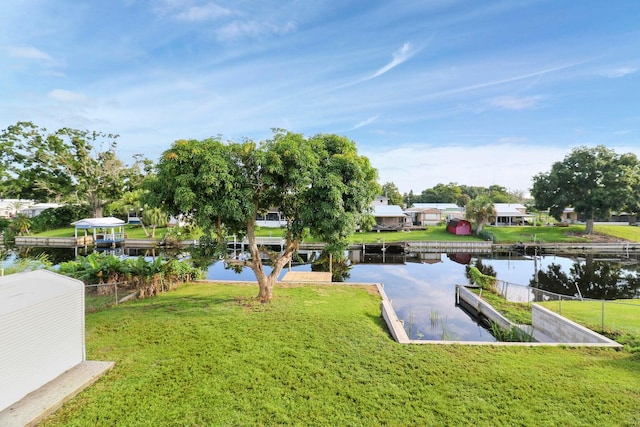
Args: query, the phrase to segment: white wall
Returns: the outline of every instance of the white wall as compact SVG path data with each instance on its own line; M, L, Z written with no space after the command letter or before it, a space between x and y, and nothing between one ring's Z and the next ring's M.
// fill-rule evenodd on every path
M82 282L62 276L52 272L42 270L31 272L0 277L0 410L5 409L25 396L85 360L84 311L84 286Z

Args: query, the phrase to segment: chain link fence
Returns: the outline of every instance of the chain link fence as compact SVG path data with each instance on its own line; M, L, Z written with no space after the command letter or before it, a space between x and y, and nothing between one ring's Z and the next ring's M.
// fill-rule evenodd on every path
M85 285L85 312L89 313L94 312L115 306L128 300L137 297L139 290L133 286L128 282L116 282L112 283L102 283ZM163 292L167 291L169 287L165 280L160 280L158 291Z
M610 335L625 334L640 336L640 299L622 300L609 300L584 298L578 295L565 295L523 285L497 280L497 292L509 301L531 304L535 302L569 319L598 332L604 332Z

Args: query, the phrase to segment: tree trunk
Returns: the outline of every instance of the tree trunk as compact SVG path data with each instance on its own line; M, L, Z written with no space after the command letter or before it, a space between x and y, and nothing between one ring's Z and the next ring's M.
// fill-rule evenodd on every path
M588 219L587 218L586 223L585 234L589 235L593 234L594 230L594 219L592 218Z
M273 288L283 268L291 259L299 243L298 241L291 242L287 242L284 252L276 258L272 257L273 264L273 268L269 276L265 273L260 255L260 249L258 248L255 236L255 225L252 219L247 225L247 235L251 257L250 265L256 276L258 282L259 290L257 298L263 303L269 302L272 298L272 294Z

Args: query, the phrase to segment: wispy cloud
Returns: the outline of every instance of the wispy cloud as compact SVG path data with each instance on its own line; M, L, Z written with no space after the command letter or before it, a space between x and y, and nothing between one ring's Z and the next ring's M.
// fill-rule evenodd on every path
M52 57L45 52L32 46L10 46L5 48L5 49L11 57L18 58L34 60L43 61L53 63L54 61Z
M223 17L229 16L233 14L231 10L213 3L208 3L208 4L197 6L190 6L179 12L173 16L177 19L187 21L203 21L216 20Z
M386 73L401 64L405 62L415 55L419 50L414 48L409 42L407 42L392 54L392 60L387 64L378 70L372 75L367 79L372 79L380 76Z
M491 99L489 102L492 106L504 109L513 110L522 110L532 108L538 105L540 100L545 98L542 96L515 97L513 96L502 96Z
M219 28L216 32L218 39L228 41L233 41L246 38L253 38L274 35L282 35L296 30L297 27L295 23L290 21L279 25L254 21L244 21L236 20Z
M601 76L602 75L609 78L618 78L626 76L632 74L636 73L638 70L638 68L630 67L621 67L619 68L611 69L601 72Z
M373 116L371 117L358 123L351 128L350 131L358 129L373 123L377 121L378 120L378 116Z
M48 93L49 97L57 101L65 103L75 103L84 102L88 100L88 98L85 94L66 90L62 89L55 89Z

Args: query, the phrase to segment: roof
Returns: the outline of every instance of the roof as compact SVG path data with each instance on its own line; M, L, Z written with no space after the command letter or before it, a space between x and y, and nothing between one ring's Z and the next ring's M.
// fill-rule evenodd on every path
M72 225L77 229L97 228L104 227L113 227L118 226L125 225L125 221L118 218L112 217L105 217L103 218L87 218L73 222Z
M373 215L376 217L406 217L407 215L403 212L401 207L397 205L375 205Z
M446 210L462 210L463 208L454 203L414 203L412 208L429 209L437 209L441 211Z
M526 208L524 205L516 203L494 203L494 208L497 216L531 216L526 213Z

